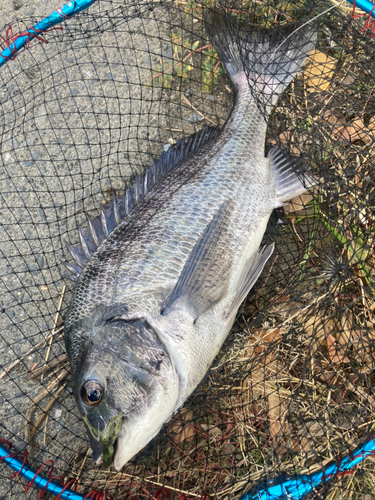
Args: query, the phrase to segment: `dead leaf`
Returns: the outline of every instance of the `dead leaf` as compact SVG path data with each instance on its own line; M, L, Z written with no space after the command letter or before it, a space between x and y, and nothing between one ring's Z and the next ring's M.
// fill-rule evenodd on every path
M306 207L309 202L313 200L313 196L308 193L307 194L303 194L289 201L284 207L284 211L286 215L293 214L299 214L302 212L303 214L310 215L307 213L310 208L314 211L314 207Z
M370 120L369 125L368 123L368 128L370 132L375 133L375 116L373 116Z
M33 363L30 368L31 373L33 371L34 371L37 366L37 363Z
M295 144L294 136L295 138L295 130L291 129L284 131L279 137L279 140L283 145L287 146L288 150L293 154L300 156L301 154L301 150L293 144Z
M351 123L352 124L347 124L338 128L334 133L338 140L343 143L351 143L357 140L361 140L367 144L371 144L372 140L362 120L358 119Z
M313 315L308 318L304 325L305 332L311 337L311 343L309 348L312 356L319 348L323 344L326 337L327 333L333 329L333 323L331 319L327 321L324 317L318 316Z
M290 296L285 295L278 298L274 303L270 309L270 312L278 316L283 320L299 312L303 308L303 304L297 302L290 299Z
M268 395L268 404L269 406L268 415L270 423L270 432L273 439L275 438L280 431L282 424L282 416L284 412L282 408L282 403L279 395L277 392L273 392Z
M285 405L285 398L281 398L277 391L275 390L268 395L268 417L270 425L270 433L275 451L280 458L287 453L289 448L287 444L289 433L289 427L287 423L285 423L285 416L287 412Z
M351 333L353 328L353 317L351 311L347 311L346 315L341 316L340 321L338 327L342 327L341 328L337 335L337 340L341 346L346 347L349 343L352 337Z
M343 116L336 113L331 110L327 110L323 116L323 120L331 125L344 125L345 123Z
M222 437L222 432L220 428L207 424L201 424L201 426L202 430L206 432L210 437L218 439Z
M328 371L323 369L320 364L317 364L313 367L315 367L316 374L319 380L330 386L334 386L337 380L337 373L334 371Z
M192 441L196 433L194 425L191 422L193 418L193 410L184 409L175 417L174 421L171 426L171 433L173 442L178 445L179 444L186 440L188 442Z
M348 363L350 362L349 358L345 355L345 351L338 342L331 334L327 334L326 337L328 352L331 362L339 366L343 363Z
M332 81L332 78L337 61L337 60L323 53L318 50L314 50L304 65L304 75L306 83L307 92L315 92L324 91L328 89Z

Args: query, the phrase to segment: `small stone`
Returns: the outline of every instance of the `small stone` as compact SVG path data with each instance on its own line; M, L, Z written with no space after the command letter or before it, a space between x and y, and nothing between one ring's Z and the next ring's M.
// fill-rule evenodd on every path
M194 114L192 115L188 118L189 123L190 122L191 123L195 123L199 122L203 120L203 117L199 115Z
M161 51L161 55L167 59L171 59L173 55L173 52L172 47L167 44L164 44Z
M178 100L177 99L177 95L173 94L171 94L170 99L172 101Z
M13 0L13 9L17 11L18 10L23 7L23 2L20 0Z
M15 137L11 137L7 140L7 144L13 148L18 148L18 143Z
M25 450L27 446L25 442L23 441L21 441L21 442L17 444L14 446L14 450L18 452L21 452Z
M33 151L32 150L31 155L33 159L34 160L35 160L39 157L40 153L37 151Z
M74 95L78 95L78 93L79 93L77 89L73 88L72 90L71 88L71 94Z
M210 102L215 102L216 100L216 96L212 95L208 95L208 100L212 101Z
M163 146L164 153L165 152L166 152L170 149L171 145L172 144L167 144Z
M193 93L191 89L187 89L184 94L186 97L190 97Z

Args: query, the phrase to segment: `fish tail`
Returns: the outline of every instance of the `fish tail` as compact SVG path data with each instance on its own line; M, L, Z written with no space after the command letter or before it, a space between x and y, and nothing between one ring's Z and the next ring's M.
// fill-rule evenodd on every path
M205 14L205 27L212 44L217 52L227 71L233 83L236 90L249 84L255 93L268 97L268 104L275 105L279 97L303 65L306 59L316 45L317 33L313 25L309 23L302 24L293 23L271 31L253 25L250 30L244 28L237 19L216 10L211 10L207 8Z

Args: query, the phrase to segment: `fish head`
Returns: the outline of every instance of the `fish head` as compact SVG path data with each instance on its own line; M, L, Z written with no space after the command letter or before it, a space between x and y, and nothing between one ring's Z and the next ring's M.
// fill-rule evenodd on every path
M118 471L156 435L174 411L179 393L179 379L176 369L167 352L150 325L143 319L125 319L117 314L110 314L106 311L97 318L85 318L65 332L67 348L71 363L75 397L87 427L94 458L98 464L102 463L104 453L108 453L108 444L103 437L109 438L110 453L114 454L114 466ZM117 417L122 418L121 426L114 435L111 426Z

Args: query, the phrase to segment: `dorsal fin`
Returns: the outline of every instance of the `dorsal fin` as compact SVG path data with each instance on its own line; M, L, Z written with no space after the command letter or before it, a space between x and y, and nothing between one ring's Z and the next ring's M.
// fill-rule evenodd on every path
M220 131L219 127L207 127L185 139L181 139L171 148L163 153L143 175L137 176L127 188L123 196L114 195L113 202L103 206L101 215L88 221L88 226L83 229L79 227L80 242L75 245L66 244L75 262L64 264L72 274L71 279L76 280L97 248L113 230L116 226L120 224L137 204L166 174L182 161L209 141L217 137Z

